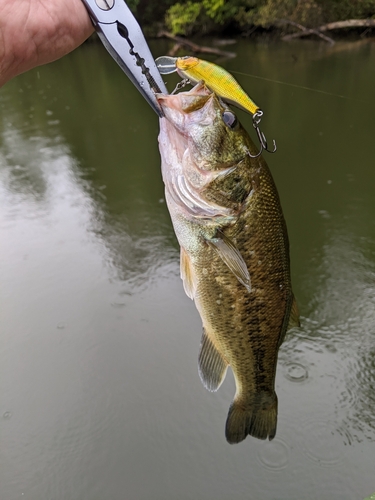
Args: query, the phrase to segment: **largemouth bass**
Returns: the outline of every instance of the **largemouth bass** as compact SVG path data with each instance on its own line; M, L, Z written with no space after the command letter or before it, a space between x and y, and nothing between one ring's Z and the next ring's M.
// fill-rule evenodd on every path
M186 293L195 303L204 325L199 357L199 373L204 386L211 391L216 391L224 380L228 366L233 370L236 386L236 394L230 407L226 423L226 438L229 443L238 443L249 435L262 439L273 439L276 433L277 419L277 397L274 389L278 350L288 328L298 324L298 314L291 286L288 237L277 191L270 172L262 157L253 158L248 154L256 152L254 144L229 107L201 82L191 90L174 95L157 95L165 116L160 121L159 143L167 204L181 249L181 275Z

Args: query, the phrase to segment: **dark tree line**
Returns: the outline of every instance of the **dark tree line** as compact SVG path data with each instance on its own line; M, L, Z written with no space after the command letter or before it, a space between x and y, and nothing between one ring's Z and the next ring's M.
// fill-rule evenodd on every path
M163 28L176 35L192 35L214 33L249 34L256 29L264 30L287 29L284 20L291 21L288 29L292 31L292 23L298 24L311 29L334 22L356 19L375 19L375 0L178 0L160 0L156 1L144 0L128 0L128 4L136 14L146 32L155 35Z

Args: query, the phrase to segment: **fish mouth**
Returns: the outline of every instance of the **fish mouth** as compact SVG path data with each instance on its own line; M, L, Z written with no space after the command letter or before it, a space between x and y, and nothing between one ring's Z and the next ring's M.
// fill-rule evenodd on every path
M176 160L181 163L190 146L192 147L194 141L191 141L191 134L195 124L201 126L205 123L209 124L213 118L213 106L212 106L214 94L205 86L204 82L200 82L189 91L176 94L156 94L156 97L164 113L164 117L160 119L160 130L159 143L165 142L165 150L173 151L173 155Z
M214 116L212 105L215 95L210 91L202 81L193 87L190 91L177 94L156 94L156 98L164 113L165 118L175 127L181 132L186 133L186 129L194 123L200 123L201 125L212 120Z
M159 147L162 161L162 172L165 185L170 197L188 216L202 218L211 218L216 216L229 217L232 211L205 199L202 191L206 185L218 176L227 174L235 168L231 165L225 170L216 170L206 169L203 161L195 154L197 147L195 143L195 137L199 132L200 128L211 124L216 117L215 104L216 96L201 82L188 92L184 92L176 95L169 95L159 94L157 97L165 116L160 121Z
M156 94L156 97L164 113L164 117L160 119L160 131L159 142L169 143L169 149L173 149L174 157L181 163L185 154L194 149L194 136L196 133L196 126L203 127L206 125L210 125L215 118L215 94L210 91L206 86L202 80L188 92L181 92L177 94Z

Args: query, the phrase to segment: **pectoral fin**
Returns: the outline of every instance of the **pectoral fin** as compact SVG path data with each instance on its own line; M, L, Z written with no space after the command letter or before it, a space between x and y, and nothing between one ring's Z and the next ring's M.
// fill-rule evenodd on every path
M196 282L193 271L188 254L181 246L180 255L180 273L186 295L193 300L195 295L196 287Z
M208 336L204 328L201 343L200 352L198 360L198 367L201 380L206 389L212 392L217 391L224 379L227 371L228 363L225 361Z
M216 250L223 261L237 278L241 284L243 284L248 291L251 292L251 284L250 275L245 262L239 251L230 239L221 232L218 231L218 237L206 240L208 244L212 246Z

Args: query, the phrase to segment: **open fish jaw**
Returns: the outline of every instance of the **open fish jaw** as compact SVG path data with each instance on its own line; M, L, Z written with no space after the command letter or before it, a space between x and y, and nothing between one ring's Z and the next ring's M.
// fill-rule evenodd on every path
M211 165L201 153L196 143L198 137L200 137L202 128L212 125L216 118L216 112L214 104L215 95L210 92L204 85L197 85L191 92L175 95L157 96L165 114L165 118L160 121L159 145L162 159L162 173L167 193L179 207L192 217L207 218L222 216L230 216L232 211L215 203L206 200L204 194L205 187L218 177L228 175L235 167L232 162L217 170L212 170Z

